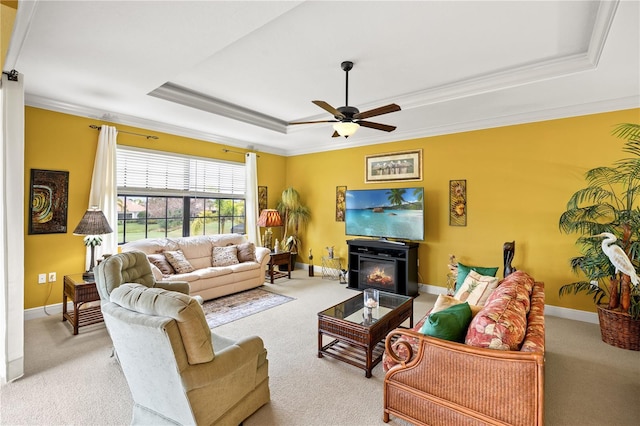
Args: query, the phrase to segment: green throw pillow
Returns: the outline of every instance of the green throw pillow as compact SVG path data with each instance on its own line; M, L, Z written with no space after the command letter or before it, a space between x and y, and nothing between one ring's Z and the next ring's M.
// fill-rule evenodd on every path
M472 313L469 304L467 302L451 306L441 311L429 315L420 331L422 334L446 340L458 342L464 342L466 336L467 330L472 318Z
M495 277L499 267L490 267L468 266L461 263L458 263L458 271L456 281L456 285L455 289L456 291L461 287L470 271L473 270L481 275L486 276L490 276Z

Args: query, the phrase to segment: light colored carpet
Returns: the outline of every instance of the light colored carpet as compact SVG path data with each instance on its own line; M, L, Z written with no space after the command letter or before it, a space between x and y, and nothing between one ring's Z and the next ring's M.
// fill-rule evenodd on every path
M269 352L271 401L244 422L244 426L283 425L382 425L382 365L376 366L370 379L364 378L364 371L330 358L317 358L317 312L356 294L338 282L306 277L306 270L293 272L294 279L280 279L266 286L269 290L297 299L290 302L218 327L216 333L232 337L257 334L262 337ZM73 336L58 315L26 322L25 377L1 388L0 425L129 425L132 405L129 390L119 367L110 356L111 344L103 324L82 328L79 335ZM601 342L598 325L547 317L546 394L546 425L636 425L640 416L640 353L612 347ZM414 318L416 322L433 304L436 296L421 294L415 301ZM406 424L393 417L390 425Z
M207 323L211 329L266 310L293 300L293 298L268 291L262 288L256 288L231 295L214 299L206 302L202 306L206 316Z

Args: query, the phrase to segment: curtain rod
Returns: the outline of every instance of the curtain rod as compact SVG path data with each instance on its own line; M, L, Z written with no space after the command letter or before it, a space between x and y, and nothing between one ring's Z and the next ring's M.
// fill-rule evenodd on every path
M235 151L224 148L221 150L226 153L228 152L233 153L239 154L241 155L245 155L248 153L243 152ZM256 157L258 158L261 156L256 154Z
M123 133L144 137L147 139L151 139L158 140L159 138L158 136L148 135L141 134L132 132L118 130L119 133ZM100 130L102 126L94 125L89 125L89 127L93 129Z

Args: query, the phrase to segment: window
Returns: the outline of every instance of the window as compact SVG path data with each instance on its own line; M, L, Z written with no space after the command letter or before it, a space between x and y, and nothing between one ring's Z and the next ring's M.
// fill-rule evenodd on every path
M117 155L118 213L118 240L120 244L145 238L174 237L193 235L208 235L235 232L244 232L245 212L245 177L244 164L186 156L165 154L155 151L118 147Z

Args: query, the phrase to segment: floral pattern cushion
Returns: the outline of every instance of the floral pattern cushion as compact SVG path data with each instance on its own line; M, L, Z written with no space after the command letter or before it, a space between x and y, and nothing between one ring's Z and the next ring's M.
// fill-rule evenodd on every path
M544 289L544 283L538 282L536 286L533 289L531 299L531 306L527 322L527 330L525 339L522 346L521 351L526 352L540 352L544 353L545 349L545 334L544 311L545 298Z
M473 319L469 327L465 341L466 345L502 350L519 350L523 342L527 328L527 318L530 308L530 296L534 282L530 276L520 270L504 279L498 287L489 297L484 307Z

